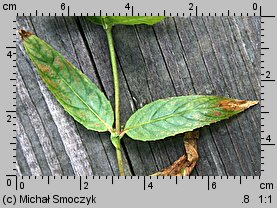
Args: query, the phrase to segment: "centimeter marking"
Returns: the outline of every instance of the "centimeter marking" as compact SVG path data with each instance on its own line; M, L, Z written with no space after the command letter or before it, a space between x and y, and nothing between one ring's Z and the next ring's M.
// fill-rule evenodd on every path
M12 107L12 109L6 110L7 116L7 122L12 124L13 128L12 131L13 135L12 136L12 140L15 142L12 142L8 143L12 146L12 150L14 153L12 156L12 162L13 166L12 171L15 172L16 172L15 164L17 163L16 158L16 86L17 74L16 69L17 71L16 61L16 37L12 42L15 46L7 46L6 49L8 49L10 54L9 58L10 57L12 61L12 75L9 79L12 83L12 88L14 89L12 92L13 96L12 97L13 102ZM12 28L13 32L12 34L15 38L16 36L16 20L12 21L13 25Z
M265 70L265 66L264 65L265 61L263 60L265 55L266 51L270 49L269 47L264 47L265 41L263 40L265 36L264 31L265 33L265 29L263 27L264 22L265 24L264 18L267 17L272 17L274 18L276 16L263 16L262 13L262 8L260 5L259 10L259 11L261 18L261 64L261 113L261 134L265 134L266 133L264 129L265 126L264 121L265 117L263 116L271 113L268 111L264 111L263 108L265 108L264 103L263 105L265 98L265 93L264 91L265 87L264 83L270 83L268 84L275 82L275 79L270 78L270 70ZM264 148L268 147L272 147L275 146L275 143L271 143L271 141L270 134L269 133L266 137L261 136L261 174L265 171L263 167L265 164L265 158L264 154L265 150ZM253 7L254 9L254 5L253 3Z
M265 23L263 18L273 18L276 16L270 16L262 15L262 8L260 5L258 10L258 7L256 3L253 4L253 10L258 12L254 12L253 15L245 14L241 13L238 15L235 13L231 13L230 10L227 10L227 14L223 13L218 14L216 13L208 13L208 15L201 13L199 15L198 6L194 6L191 2L190 5L189 11L193 11L195 13L189 12L189 16L256 16L261 16L261 25ZM124 7L131 11L130 13L126 13L125 15L121 15L121 13L118 13L118 16L160 16L160 13L155 14L151 13L143 13L143 15L140 13L134 14L134 6L127 6ZM262 86L261 84L262 91L265 87L262 83L271 83L276 81L275 79L271 79L268 75L266 70L266 73L261 73L262 78L261 80ZM216 179L216 176L189 176L188 179L207 178L208 190L212 189L211 184L211 179ZM265 151L262 147L271 146L275 146L275 144L269 142L265 143L261 143L261 145L261 166L264 165L264 157L262 154ZM261 40L261 69L263 71L265 67L263 66L264 62L262 59L265 54L265 51L270 49L267 47L262 47L265 42ZM129 177L138 179L143 178L143 189L146 190L149 185L148 181L145 176L127 176ZM227 179L232 178L234 179L239 178L239 184L242 184L242 178L248 179L251 177L243 176L235 176L231 177L225 176L219 176L221 180L226 177ZM61 10L67 10L66 13L62 12L60 16L70 16L70 6L65 7L65 4L61 4ZM166 13L166 10L163 10L162 16L188 16L184 13ZM8 118L10 117L14 119L13 126L16 126L16 116L12 116L10 115L16 113L16 108L13 110L7 110ZM97 16L97 15L102 16L103 14L101 9L98 14L96 13L91 14L87 13L84 15L81 12L78 16ZM35 14L29 13L29 16L45 16L43 12L39 13L38 10L35 10ZM5 176L9 177L16 177L16 191L18 188L18 177L13 174ZM111 184L114 184L116 177L119 181L120 177L118 176L111 176ZM15 71L10 79L12 82L16 81L16 71ZM57 176L47 176L47 184L50 184L50 178L56 179ZM83 187L82 181L82 177L79 177L80 189L81 191ZM13 97L13 100L16 100L16 86L17 85L13 84L15 97ZM6 49L15 50L17 46L7 46ZM184 177L179 177L175 176L175 183L178 184L178 179L184 179ZM261 26L261 39L263 39L264 35L264 30ZM261 116L261 129L265 126L262 122L265 118ZM49 12L47 16L58 16L57 13L51 14ZM115 12L110 15L104 12L104 15L108 16L115 16ZM264 101L264 92L261 92L261 100ZM16 25L12 29L14 30L13 35L16 36ZM16 16L25 16L25 13L20 14L16 12ZM22 181L26 177L30 179L32 178L29 176L21 176ZM262 111L261 115L265 114L269 114L269 111ZM69 176L60 176L61 179L65 178L69 180ZM16 164L16 155L14 153L13 157L15 161L12 163ZM102 179L103 178L108 179L108 176L104 177L99 176L98 179ZM260 176L252 176L253 179L257 178L260 179ZM16 142L10 142L11 145L16 145ZM16 136L13 136L12 139L16 140ZM263 137L261 137L261 141L266 139ZM13 146L13 150L16 154L16 150ZM96 176L92 176L92 180L96 178ZM261 105L261 109L265 107L264 105ZM16 58L11 61L16 62ZM16 64L11 67L16 68ZM12 131L16 133L16 128ZM16 107L15 103L11 106ZM262 134L266 131L261 130ZM76 13L73 13L73 16L76 16ZM35 176L34 176L35 179L40 178ZM72 177L75 179L78 177L74 176ZM16 55L16 53L14 52L11 54ZM14 25L17 21L13 21ZM265 171L261 168L261 172ZM16 168L11 170L16 171ZM13 41L15 45L16 40ZM151 181L151 175L149 181ZM170 179L174 178L170 176ZM44 179L43 175L41 178ZM84 177L87 179L87 176ZM164 179L164 175L162 178Z
M180 183L180 180L205 180L207 183L207 190L216 189L217 182L219 182L215 180L237 180L239 185L242 185L242 181L251 179L253 180L257 179L261 180L261 176L186 176L188 177L180 176L171 176L167 177L163 176L26 176L6 175L6 177L11 178L15 178L14 189L18 190L26 188L24 184L24 180L32 180L32 179L44 181L46 180L47 185L51 185L52 181L61 180L66 180L73 179L78 185L79 190L89 189L87 187L90 180L104 180L109 181L111 185L115 185L117 180L118 181L130 179L135 179L143 183L143 190L151 189L155 187L154 180L157 181L157 180L162 181L166 179L173 180L175 179L175 183L176 185ZM8 186L11 186L10 180ZM22 185L23 182L23 187Z
M199 15L198 6L194 6L194 4L193 3L189 3L190 8L188 13L170 13L172 12L167 13L165 9L163 12L151 13L135 13L134 10L134 6L129 6L129 3L124 7L131 12L126 12L125 14L119 13L110 13L112 14L105 12L105 13L100 9L98 13L82 13L76 14L74 11L73 16L161 16L214 16L256 16L273 18L276 16L272 15L262 15L262 6L259 6L259 10L256 3L253 3L253 10L258 12L253 12L253 14L246 12L248 13L237 13L233 12L233 13L228 10L225 14L224 12L220 13L205 13L201 12L200 15ZM36 9L34 13L31 12L29 13L16 13L16 16L72 16L70 13L70 6L66 7L64 3L61 4L61 9L62 11L66 10L66 12L61 12L60 14L56 13L39 12Z

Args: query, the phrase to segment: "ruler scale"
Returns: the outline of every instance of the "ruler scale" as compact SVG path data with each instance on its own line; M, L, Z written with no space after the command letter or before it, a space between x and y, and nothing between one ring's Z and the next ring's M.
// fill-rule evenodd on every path
M14 2L1 2L1 20L3 33L1 37L1 47L4 76L1 77L2 89L5 93L5 102L1 103L3 137L1 143L2 160L1 175L1 206L30 207L58 207L65 206L69 207L84 206L106 207L110 205L114 206L129 207L153 206L166 207L174 205L191 206L211 205L215 207L276 207L276 165L274 159L277 155L275 122L276 114L275 106L276 100L276 85L275 54L277 49L276 32L276 21L275 12L272 5L261 1L249 2L232 1L225 5L216 1L203 4L199 2L179 2L167 6L162 3L158 5L147 5L142 2L138 3L124 1L108 7L105 2L94 5L88 10L86 5L78 5L78 2L55 2L50 5L46 1L39 6L37 2L30 3L15 1ZM261 176L200 176L178 177L124 176L126 177L110 176L19 176L15 174L20 171L16 163L16 65L16 39L17 29L15 20L17 16L94 16L92 15L123 16L157 16L161 15L166 16L259 16L261 20L261 126Z

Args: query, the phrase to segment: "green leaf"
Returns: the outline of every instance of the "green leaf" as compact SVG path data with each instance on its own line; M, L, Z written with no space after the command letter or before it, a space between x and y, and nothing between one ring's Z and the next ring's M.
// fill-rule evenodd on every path
M114 120L114 114L110 103L105 96L89 78L67 60L57 51L48 44L36 36L23 30L20 30L20 34L23 40L23 43L27 53L38 71L42 79L46 84L49 90L51 91L58 101L70 115L88 129L102 132L107 130L111 131Z
M110 28L115 25L130 25L143 24L152 25L157 23L161 21L167 17L159 16L124 16L90 16L86 18L90 19L89 20L97 24L102 25L105 29Z
M158 100L147 105L137 111L131 116L127 122L123 133L127 133L128 136L136 140L149 141L158 140L181 133L190 131L228 118L243 111L251 106L252 106L258 103L255 101L247 101L215 96L207 96L196 95L192 96L187 96L173 97L171 98Z
M87 16L86 18L92 22L99 25L103 25L102 20L103 18L100 16Z

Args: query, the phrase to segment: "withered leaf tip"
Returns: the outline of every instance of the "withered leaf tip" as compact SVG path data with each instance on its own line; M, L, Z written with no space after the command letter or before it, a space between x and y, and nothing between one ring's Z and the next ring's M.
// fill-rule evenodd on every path
M254 101L240 100L234 99L236 100L224 100L219 103L219 106L224 109L226 110L235 111L243 110L248 109L248 108L257 104L258 104L258 101Z
M25 29L21 29L20 28L19 33L23 41L27 39L25 38L27 38L32 35L34 35L32 33L24 30Z

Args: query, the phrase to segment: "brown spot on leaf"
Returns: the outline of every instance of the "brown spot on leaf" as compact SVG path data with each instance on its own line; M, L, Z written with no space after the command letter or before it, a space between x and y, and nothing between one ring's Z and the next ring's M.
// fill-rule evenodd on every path
M70 104L71 102L70 98L64 94L58 91L57 92L56 90L55 95L57 98L58 99L63 100L65 102Z
M52 75L51 74L51 70L52 71L50 67L39 63L37 65L39 69L40 70L45 73L48 74Z
M27 39L29 36L34 35L30 32L26 31L22 29L21 30L20 28L19 33L23 41Z
M225 110L232 111L239 111L244 110L252 106L257 104L259 102L257 101L252 101L240 100L234 99L232 100L224 100L220 101L219 106L220 107Z
M69 70L71 69L70 62L65 59L64 59L58 55L55 57L55 59L53 63L54 65L58 66L60 70L66 70L64 69Z
M216 116L221 116L223 114L221 112L217 111L215 111L214 114Z
M82 82L77 75L74 75L73 78L76 83L77 83L80 82L78 83Z
M84 113L80 113L80 117L85 118L87 118L87 115Z
M48 78L44 77L45 82L50 84L52 87L57 88L58 87L58 83L57 83L52 80ZM63 96L62 93L61 96Z
M54 59L54 64L59 65L64 65L59 56L56 56L55 61Z
M94 124L94 126L99 127L103 125L104 124Z

